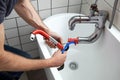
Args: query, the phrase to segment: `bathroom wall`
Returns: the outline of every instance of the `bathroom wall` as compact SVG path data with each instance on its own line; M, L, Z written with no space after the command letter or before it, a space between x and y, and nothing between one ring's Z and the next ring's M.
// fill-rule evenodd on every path
M97 5L98 5L98 9L101 10L105 10L109 12L109 22L111 19L112 11L114 3L115 0L98 0ZM114 20L113 24L120 30L120 0L118 0L118 4L116 14L114 18ZM82 12L86 14L90 13L89 12L89 8L90 4L94 3L96 0L87 0L88 4L88 6L81 8L84 10Z
M24 20L20 18L14 10L13 10L9 17L6 18L4 22L5 28L5 44L12 46L19 49L23 50L27 52L31 55L33 56L33 58L39 57L38 52L37 43L38 42L34 41L33 42L29 40L30 34L32 30L33 32L34 28L27 24ZM81 9L83 5L84 8L88 6L87 0L81 0L83 1L79 0L31 0L31 2L38 13L41 17L42 20L52 15L60 13L70 13L68 12L77 13L81 13L82 9Z

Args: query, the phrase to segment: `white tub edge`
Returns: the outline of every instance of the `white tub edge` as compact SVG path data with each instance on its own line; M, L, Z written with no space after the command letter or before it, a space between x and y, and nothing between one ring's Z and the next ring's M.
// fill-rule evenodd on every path
M105 25L106 25L106 28L116 39L117 40L120 42L120 32L116 27L112 25L111 29L109 29L109 26L110 22L108 20Z
M45 56L41 55L46 59L51 57L45 43L44 42L43 37L41 35L37 34L36 36L38 44L38 45L43 52L44 52L44 55ZM52 72L55 79L53 80L63 80L61 76L60 74L59 76L59 73L57 69L58 68L49 68L49 69L51 72L51 74ZM46 75L49 76L51 75ZM39 41L38 42L38 40L39 40ZM47 69L46 68L46 70L47 70Z

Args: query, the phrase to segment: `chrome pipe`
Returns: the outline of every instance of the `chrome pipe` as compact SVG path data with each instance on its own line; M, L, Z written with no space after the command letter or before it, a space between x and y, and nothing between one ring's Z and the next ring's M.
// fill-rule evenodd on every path
M77 44L88 44L93 43L97 40L98 40L102 32L102 29L96 28L95 29L94 33L87 37L78 37L79 42L78 40L79 43Z
M109 29L111 29L114 19L115 14L116 12L118 1L119 0L115 0L114 3L113 10L112 11L112 15L109 27Z
M78 43L92 43L96 41L96 39L97 41L100 36L104 27L105 27L105 23L107 19L108 15L108 12L102 10L101 12L100 10L97 16L88 17L90 16L73 16L69 21L69 28L70 30L74 30L76 24L81 23L85 23L86 24L90 23L91 24L95 24L95 31L92 33L93 34L87 37L78 37Z

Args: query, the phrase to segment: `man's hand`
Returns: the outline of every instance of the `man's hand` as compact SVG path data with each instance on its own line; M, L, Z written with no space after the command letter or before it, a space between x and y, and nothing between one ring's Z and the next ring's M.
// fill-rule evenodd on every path
M62 44L62 37L56 33L51 31L48 33L48 34L60 43ZM45 39L45 40L49 47L50 46L52 48L56 48L55 44L54 44L47 39Z
M66 60L67 52L65 52L62 54L60 50L58 50L53 54L52 58L50 58L51 63L49 64L53 64L50 66L57 67L58 67L64 64L65 60Z

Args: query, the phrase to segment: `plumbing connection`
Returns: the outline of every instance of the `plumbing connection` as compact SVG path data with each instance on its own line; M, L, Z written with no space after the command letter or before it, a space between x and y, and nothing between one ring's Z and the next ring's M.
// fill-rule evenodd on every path
M76 44L74 45L78 44L79 40L78 38L68 38L68 41L62 50L62 53L65 53L63 52L68 50L70 45L72 44Z
M68 41L65 46L64 46L52 37L45 32L41 30L35 30L31 33L30 40L34 41L33 40L35 39L35 35L38 34L42 35L44 37L52 42L54 43L52 44L56 44L54 45L58 47L56 48L59 48L62 52L63 54L65 50L66 52L68 50L70 45L73 44L78 44L78 39L76 38L69 38Z
M40 34L41 35L52 42L54 43L52 44L54 44L61 50L62 54L70 48L68 47L72 44L76 44L74 45L78 44L78 40L79 42L78 38L68 38L68 41L64 47L62 44L57 41L52 37L45 32L41 30L35 30L31 33L30 40L32 40L32 42L35 38L36 34ZM63 69L64 67L64 63L63 65L56 69L58 69L58 71Z

